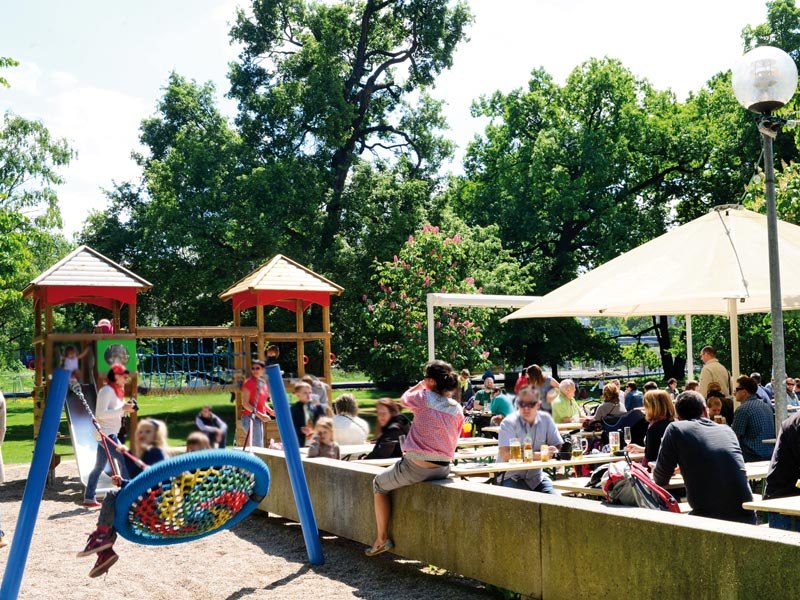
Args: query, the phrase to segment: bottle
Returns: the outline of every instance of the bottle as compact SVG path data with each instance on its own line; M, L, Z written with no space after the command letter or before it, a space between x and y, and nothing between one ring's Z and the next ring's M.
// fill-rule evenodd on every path
M533 453L532 440L529 434L524 438L523 457L523 462L528 463L533 461Z
M510 455L509 462L516 463L522 462L522 454L521 449L520 442L518 438L511 438L509 445Z

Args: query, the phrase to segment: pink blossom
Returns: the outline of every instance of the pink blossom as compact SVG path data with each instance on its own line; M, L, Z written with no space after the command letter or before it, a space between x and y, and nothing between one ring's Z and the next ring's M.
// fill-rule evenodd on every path
M471 285L474 285L475 281L473 277L468 277L464 280L467 284Z
M409 235L408 240L408 245L413 246L415 240L414 239L413 235Z
M462 239L459 234L457 234L452 238L453 243L458 244L462 241Z
M441 329L443 325L442 324L440 321L437 321L435 324L436 329Z
M485 359L489 358L490 354L488 351L484 351L481 355L483 359Z
M463 323L464 327L470 327L472 325L471 321L467 320L466 319Z
M426 287L430 285L431 281L429 276L426 276L424 280L423 285Z
M373 312L374 310L374 305L371 304L367 306L367 308L369 312Z
M390 302L389 308L393 310L394 310L396 306L395 302Z
M399 295L400 299L406 299L407 296L405 292L403 291L401 291Z
M456 325L455 324L455 319L453 318L452 317L449 321L449 325L452 326Z
M400 261L399 260L397 255L393 255L393 260L394 264L396 264Z
M422 327L422 323L418 321L414 323L414 327L417 329L421 329Z
M437 226L433 227L432 227L431 231L435 234L438 234L439 232L439 227Z

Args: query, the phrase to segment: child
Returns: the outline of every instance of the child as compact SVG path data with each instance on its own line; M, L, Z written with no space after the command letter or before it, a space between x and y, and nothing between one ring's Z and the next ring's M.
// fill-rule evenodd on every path
M68 370L71 374L71 379L80 380L80 375L79 360L85 357L89 351L89 345L79 354L75 346L69 345L64 348L64 354L62 358L62 368Z
M708 417L712 420L721 424L727 424L727 421L721 413L723 408L722 399L716 396L711 396L707 399Z
M309 458L320 457L336 459L340 459L340 450L339 446L334 440L333 420L328 417L320 417L315 426L315 434L309 446L308 455Z
M305 447L306 437L311 435L313 432L312 426L317 422L320 417L324 416L324 408L318 403L314 404L312 401L312 388L308 383L301 381L295 384L294 393L297 397L298 401L293 404L290 408L293 423L296 433L299 447Z
M391 515L391 502L389 494L392 490L419 482L447 478L464 419L463 411L459 402L450 397L458 385L457 376L450 364L440 360L433 360L426 365L424 379L405 392L402 398L403 405L411 409L414 414L414 419L404 445L405 455L400 461L377 475L373 481L374 503L377 528L377 536L372 546L364 552L368 556L374 556L392 549L394 545L389 536L389 526Z
M196 431L189 434L186 441L186 452L193 452L203 450L211 449L210 441L207 435L200 431Z
M116 510L116 500L119 490L113 490L107 493L103 501L97 523L97 528L89 537L86 547L76 555L82 557L97 553L98 557L96 563L88 575L93 578L97 577L107 572L110 568L119 558L112 548L117 536L113 526ZM147 465L152 465L168 458L167 432L166 423L155 419L146 418L140 421L136 430L136 437L138 448L137 457ZM125 460L130 477L134 477L143 471L141 467L125 455ZM123 487L129 482L114 474L111 479L115 485Z

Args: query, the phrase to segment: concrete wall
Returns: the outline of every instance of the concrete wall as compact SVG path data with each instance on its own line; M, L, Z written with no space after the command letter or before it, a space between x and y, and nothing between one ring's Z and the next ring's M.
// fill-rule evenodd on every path
M391 534L396 545L394 553L536 598L594 598L616 595L626 598L682 597L693 598L780 598L794 596L793 574L800 563L800 534L635 508L607 507L594 501L511 490L451 479L412 486L394 492ZM371 481L377 468L324 459L304 460L304 466L319 529L369 545L375 534ZM257 449L257 453L269 466L272 478L270 492L259 508L292 519L298 518L282 453Z

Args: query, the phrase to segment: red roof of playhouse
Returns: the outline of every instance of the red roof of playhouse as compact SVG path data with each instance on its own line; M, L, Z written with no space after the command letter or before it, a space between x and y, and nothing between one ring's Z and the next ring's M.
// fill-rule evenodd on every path
M295 311L297 299L303 301L303 310L313 303L329 307L331 295L341 295L343 288L290 259L279 254L219 295L222 300L232 299L234 309L242 310L257 306L273 305Z
M22 293L26 297L33 296L48 305L75 303L88 303L111 309L114 301L135 305L137 292L151 289L152 284L87 246L82 245L33 280Z

